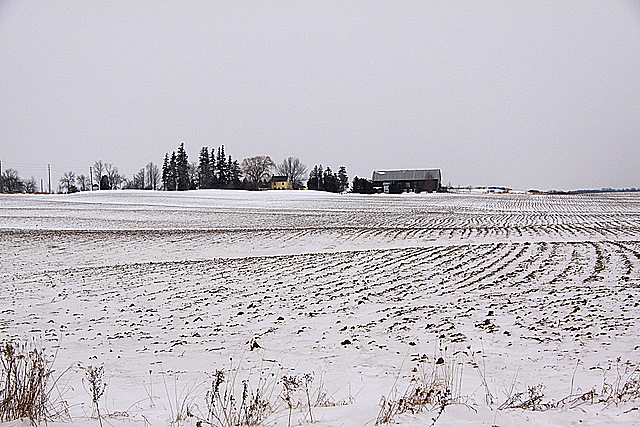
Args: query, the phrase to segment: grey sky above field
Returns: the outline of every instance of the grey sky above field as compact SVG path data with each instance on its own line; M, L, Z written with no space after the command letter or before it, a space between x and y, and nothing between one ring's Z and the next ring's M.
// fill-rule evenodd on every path
M161 165L164 153L174 151L183 140L191 161L197 161L199 148L225 146L227 153L238 159L265 153L277 162L294 155L308 165L346 166L350 175L370 177L373 169L442 168L443 181L455 185L505 185L523 189L640 187L640 4L636 1L432 1L244 2L106 1L70 0L63 2L0 1L0 158L3 168L16 168L22 177L45 178L46 164L51 163L54 183L67 170L87 174L95 159L113 163L129 177L151 160Z

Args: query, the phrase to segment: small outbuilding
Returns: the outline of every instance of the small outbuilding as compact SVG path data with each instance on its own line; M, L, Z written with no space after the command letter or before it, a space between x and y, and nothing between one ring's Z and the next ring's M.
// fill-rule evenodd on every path
M373 172L373 186L380 191L389 194L397 194L407 192L416 192L414 193L439 191L441 188L441 173L440 169L411 169L407 170L382 170Z

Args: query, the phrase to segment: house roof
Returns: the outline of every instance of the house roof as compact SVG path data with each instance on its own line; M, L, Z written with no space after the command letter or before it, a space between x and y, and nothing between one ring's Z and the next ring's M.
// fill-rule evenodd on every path
M375 182L392 181L409 181L432 180L441 180L441 173L440 169L410 169L408 170L388 170L374 171L372 180Z
M286 176L277 176L273 175L271 179L272 182L284 182L288 181L288 177Z

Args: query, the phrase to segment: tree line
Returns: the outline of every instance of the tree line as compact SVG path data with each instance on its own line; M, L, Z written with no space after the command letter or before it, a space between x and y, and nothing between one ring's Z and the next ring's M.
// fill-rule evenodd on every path
M288 157L277 165L270 157L264 155L245 158L241 162L226 154L224 144L216 148L201 147L197 162L191 162L182 142L175 151L165 154L161 168L151 161L128 180L114 164L98 160L91 166L89 175L77 174L72 171L65 172L59 180L57 191L61 193L72 193L92 190L133 189L176 191L199 189L239 189L256 190L268 187L273 175L287 177L292 189L304 189L340 193L348 191L359 193L373 193L373 183L368 179L355 177L350 185L346 167L341 165L335 174L331 168L316 164L309 173L306 165L296 157ZM7 169L0 176L0 193L33 193L37 191L36 181L33 177L29 180L22 180L15 169Z
M8 168L0 174L0 193L33 193L37 192L37 182L33 176L29 179L26 180L21 178L15 169Z
M296 157L288 157L278 165L268 156L255 156L243 159L241 163L230 155L226 156L224 145L216 148L201 147L197 163L190 163L182 142L174 152L165 154L162 170L163 189L170 191L177 191L193 189L240 189L255 190L266 187L273 175L283 176L287 178L293 189L300 189L305 188L316 190L334 192L345 192L349 187L347 171L345 166L341 166L337 173L333 173L330 167L323 169L321 165L317 166L309 173L307 181L307 167Z
M200 152L198 163L190 163L182 142L176 151L169 154L165 153L162 169L162 189L169 191L177 191L197 189L241 189L241 168L237 160L233 159L231 155L226 156L224 145L213 150L203 146Z

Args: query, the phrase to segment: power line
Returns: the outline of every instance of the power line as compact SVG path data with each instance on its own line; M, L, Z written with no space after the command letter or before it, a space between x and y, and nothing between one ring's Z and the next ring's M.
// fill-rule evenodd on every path
M10 161L9 164L13 165L11 166L22 167L42 167L42 164L36 163L28 163L22 162ZM7 163L6 159L5 162L6 163Z
M30 172L34 172L43 171L44 167L42 165L40 166L29 166L31 167L17 166L10 162L5 162L5 169L12 169L18 171L19 173Z

